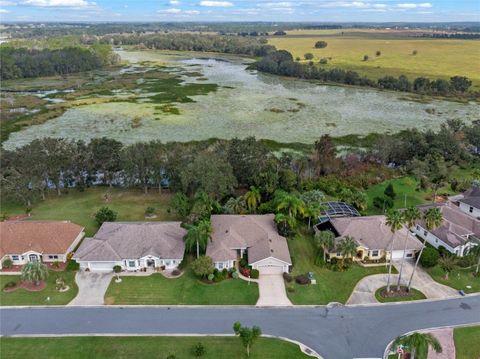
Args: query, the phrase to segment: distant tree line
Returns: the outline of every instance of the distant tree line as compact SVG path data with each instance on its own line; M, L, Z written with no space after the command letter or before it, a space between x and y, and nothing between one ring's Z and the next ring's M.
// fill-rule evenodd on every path
M238 54L242 54L254 56L264 56L275 50L275 47L266 44L267 40L263 38L231 36L215 35L207 35L187 33L165 33L163 34L129 35L114 35L104 36L101 40L102 43L118 46L127 45L139 45L151 49L186 51L215 52Z
M24 48L17 48L6 46L0 47L0 60L1 64L0 73L0 79L5 80L10 79L34 77L60 75L92 70L116 63L118 60L117 56L111 51L110 46L96 45L89 48L79 47L70 47L58 49L50 49L46 48L41 50Z
M427 78L421 77L417 78L412 82L405 76L402 75L397 78L393 76L386 76L381 78L376 81L360 75L354 71L334 68L328 69L316 65L311 62L307 64L295 62L291 53L285 50L278 50L267 54L252 66L260 71L278 75L319 80L326 82L332 82L350 85L367 86L383 89L408 92L414 92L424 94L448 96L461 95L468 91L472 83L467 77L459 76L454 76L449 81L442 79L431 80Z
M466 40L475 39L480 39L480 33L476 32L478 33L423 33L421 37L431 38L442 39L468 39Z

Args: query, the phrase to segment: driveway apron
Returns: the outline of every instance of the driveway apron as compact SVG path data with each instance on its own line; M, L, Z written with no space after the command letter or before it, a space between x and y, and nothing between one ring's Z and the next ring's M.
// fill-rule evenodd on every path
M113 273L96 273L92 272L78 271L75 278L77 284L79 289L78 295L67 305L72 306L77 306L100 305L104 305L104 296L113 276Z
M259 306L291 306L292 304L288 298L286 294L284 280L282 274L261 274L258 281L259 289L259 298L256 305Z

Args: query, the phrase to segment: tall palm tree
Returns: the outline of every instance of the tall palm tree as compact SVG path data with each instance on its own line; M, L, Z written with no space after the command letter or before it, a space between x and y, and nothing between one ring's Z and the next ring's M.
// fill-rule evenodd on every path
M470 253L476 257L477 257L477 261L475 273L477 277L480 271L480 245L477 245L470 249L469 255Z
M295 218L283 213L277 213L274 219L277 224L278 229L281 235L286 236L288 235L291 229L295 228L296 224L296 220Z
M438 208L430 208L423 214L423 218L425 223L426 229L431 232L433 230L439 227L442 223L443 219L442 214ZM417 257L414 268L410 277L407 287L407 291L410 291L412 283L413 278L418 266L418 264L422 255L423 251L426 246L426 238L425 236L422 247L418 256Z
M254 186L251 186L249 191L244 195L245 201L250 212L255 213L257 208L261 201L261 194L259 189Z
M48 277L48 270L47 266L38 261L32 261L34 262L29 262L23 266L22 271L21 277L23 281L33 282L35 286L39 286L40 282L46 280Z
M345 258L349 257L353 257L352 258L356 255L357 251L357 245L353 238L349 236L346 236L345 238L340 241L338 248L340 252L342 255L341 263L343 268Z
M201 220L195 225L187 225L187 233L184 238L187 250L190 251L196 246L196 255L198 259L200 255L200 250L205 250L212 231L211 223L207 220Z
M431 334L425 333L414 332L414 333L396 338L392 346L395 350L400 346L406 349L410 354L410 359L427 359L429 347L430 347L437 353L442 353L442 347L438 340Z
M314 237L316 243L319 248L322 248L323 252L323 260L325 263L326 259L326 253L333 249L333 248L335 244L335 235L332 231L328 230L324 230L326 231L320 231L316 232Z
M439 258L439 262L440 267L444 270L445 274L445 279L448 280L449 274L450 272L454 270L457 264L457 259L453 256L450 255L446 255Z
M243 197L232 197L225 203L224 207L225 211L230 214L240 214L244 213L245 207L245 202Z
M397 291L399 291L400 287L403 270L405 259L405 255L407 247L408 239L410 232L410 228L414 227L419 219L421 218L421 214L417 207L413 206L409 206L403 213L404 219L407 225L407 229L404 242L404 247L401 265L398 279L397 284Z
M390 284L392 267L393 263L392 259L394 240L395 242L395 233L403 227L404 221L403 214L397 210L392 210L387 213L386 219L386 223L390 228L392 234L392 238L390 246L390 256L389 269L387 279L387 283L386 290L388 294L390 291Z
M317 205L310 205L305 207L304 209L304 213L303 215L308 218L308 227L310 230L311 226L311 219L314 218L318 217L321 213L321 207L318 203Z
M281 192L277 199L277 203L276 207L277 211L285 210L290 217L297 217L298 214L303 215L305 209L305 205L303 201L299 197L294 194L285 192Z

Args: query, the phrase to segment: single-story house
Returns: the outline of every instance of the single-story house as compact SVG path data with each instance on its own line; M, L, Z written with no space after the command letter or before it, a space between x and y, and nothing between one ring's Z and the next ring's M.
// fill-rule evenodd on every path
M186 233L185 229L181 227L181 222L104 222L93 238L86 238L76 252L73 258L79 263L81 269L95 271L112 271L114 266L120 266L123 270L134 271L146 268L159 268L164 267L168 269L176 268L183 259L185 250L184 237Z
M46 262L61 262L65 263L69 254L75 249L84 236L84 227L67 221L5 221L0 223L0 270L4 260L8 257L14 265L23 265L29 262L35 261Z
M429 243L436 248L442 246L451 253L460 256L464 256L469 252L470 248L480 243L480 220L473 217L463 211L455 204L449 201L445 203L425 205L417 207L423 212L433 207L438 207L442 214L443 222L439 227L429 231L423 221L419 222L413 230L420 237L424 239Z
M292 264L286 238L278 234L273 214L266 214L264 215L211 215L211 222L213 230L211 240L207 246L206 255L212 258L215 267L220 270L227 268L233 268L240 259L245 255L247 256L249 265L254 269L258 269L261 274L274 274L288 272Z
M480 219L480 186L476 185L464 193L463 198L458 199L458 203L460 210L475 218Z
M316 229L321 230L331 230L336 236L335 243L337 244L347 236L351 236L357 245L357 252L353 260L360 261L364 260L397 259L403 258L404 252L405 240L407 240L407 244L405 252L405 257L410 258L414 257L415 253L421 249L422 244L405 226L394 233L391 232L390 228L386 223L386 217L382 215L374 216L350 217L337 218L333 218ZM336 244L334 249L328 253L329 258L343 258Z

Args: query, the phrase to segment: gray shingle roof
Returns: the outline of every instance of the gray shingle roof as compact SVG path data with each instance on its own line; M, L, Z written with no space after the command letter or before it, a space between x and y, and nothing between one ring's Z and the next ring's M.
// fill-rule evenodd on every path
M463 198L458 201L474 207L476 208L480 208L480 187L476 186L474 186L468 190L464 193L464 198Z
M93 238L86 238L81 245L74 256L75 260L86 261L116 261L126 259L135 259L144 257L150 255L160 258L171 259L178 259L183 258L185 247L183 239L187 231L180 226L181 222L105 222Z

